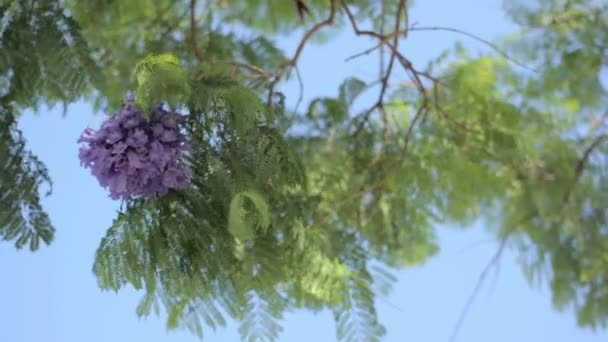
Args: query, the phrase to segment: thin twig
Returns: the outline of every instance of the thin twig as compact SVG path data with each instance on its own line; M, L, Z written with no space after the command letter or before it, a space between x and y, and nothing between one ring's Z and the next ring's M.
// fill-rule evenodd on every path
M455 326L450 337L449 342L454 342L460 329L480 290L488 274L494 266L498 263L506 245L507 240L509 235L507 234L502 238L500 242L499 247L489 262L485 267L479 277L474 289L468 298Z
M394 34L393 41L393 48L386 71L382 80L382 86L379 97L378 102L382 103L388 85L388 81L392 72L393 67L398 50L399 37L398 34ZM406 4L406 0L400 0L397 10L397 14L395 22L395 32L399 32L400 28L401 20L401 16L404 10Z
M199 61L203 61L203 54L199 47L198 47L196 35L197 30L196 13L196 0L190 0L190 36L192 48L194 53L196 57Z
M406 7L406 0L401 0L398 5L399 11L397 20L395 24L395 32L389 35L385 35L377 32L359 29L358 25L354 16L345 0L341 0L342 7L346 13L353 30L357 36L369 36L379 40L379 44L387 46L391 51L391 60L385 74L381 81L382 87L378 101L368 110L363 114L358 126L355 131L354 135L358 134L369 118L375 109L383 110L383 100L384 94L388 85L388 77L396 59L406 71L423 97L421 105L415 115L404 137L404 143L399 158L381 170L383 174L376 182L367 188L363 188L340 201L333 208L337 208L357 198L370 191L374 192L383 189L386 177L403 163L406 157L409 143L413 136L414 129L421 118L425 116L428 111L428 97L420 76L428 78L434 81L439 81L426 73L417 71L409 60L399 52L397 48L399 27L401 19L401 15ZM331 212L321 220L321 225L331 216ZM369 167L380 166L374 160ZM389 37L394 39L392 44L388 41Z
M484 283L486 278L493 267L497 266L503 253L509 238L515 233L519 226L530 220L537 214L536 210L533 210L516 223L508 228L500 240L499 247L481 273L474 289L468 298L449 339L449 342L454 342L460 329L463 325L464 321Z
M243 63L234 61L229 62L229 63L236 67L243 68L248 70L252 72L261 78L266 79L270 78L272 75L268 73L261 68L257 66Z
M401 16L404 11L406 3L406 0L400 0L397 6L397 16L395 19L395 33L393 39L393 46L395 47L391 52L386 71L382 70L380 72L384 72L383 77L381 74L382 80L382 86L380 89L380 95L378 95L378 107L382 121L382 153L384 153L388 147L388 121L386 117L386 111L384 108L384 96L388 87L388 81L390 78L393 71L393 66L395 63L395 58L398 50L399 42L399 35L397 34L401 26ZM384 44L380 50L380 55L382 59L382 63L381 68L384 69L383 49ZM379 33L384 37L384 30Z
M581 158L576 165L574 179L571 185L570 185L563 198L563 204L566 205L569 201L573 192L582 176L583 172L593 150L597 148L601 143L608 139L608 136L604 135L598 135L593 141L583 152L583 154Z
M272 99L274 95L274 89L284 71L289 67L295 66L306 44L315 33L324 27L332 25L334 21L336 13L336 0L330 0L330 13L328 18L316 24L304 34L292 58L280 65L273 75L273 79L269 85L268 98L268 103L269 111L272 112Z
M294 111L296 114L298 110L301 103L303 99L304 90L304 86L300 71L299 70L298 65L294 66L294 67L299 86L299 94Z
M345 60L345 62L348 62L359 57L364 56L362 55L367 55L376 50L379 48L380 48L384 45L382 43L378 43L378 44L372 47L361 52L348 57Z
M532 68L514 59L496 45L487 40L483 38L463 30L458 29L449 27L435 26L420 27L418 26L411 26L407 29L410 31L442 31L451 32L463 35L478 41L491 48L497 52L506 59L511 62L521 67L534 72L538 72L538 70Z
M463 253L470 249L474 248L486 243L495 241L493 240L495 239L483 239L485 240L480 240L463 247L460 249L459 249L458 253Z
M593 121L589 130L587 134L587 137L589 137L593 136L594 132L605 122L606 118L608 115L608 111L605 111L604 114L597 118Z
M386 0L381 0L381 7L380 28L380 32L383 36L385 34L386 12ZM380 77L381 79L385 72L385 61L384 48L383 44L377 44L380 48L379 55L379 64L380 62L379 71Z

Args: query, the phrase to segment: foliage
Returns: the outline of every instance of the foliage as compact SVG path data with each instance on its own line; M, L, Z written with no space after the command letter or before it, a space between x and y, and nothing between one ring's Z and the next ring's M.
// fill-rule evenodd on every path
M0 176L0 236L3 240L14 240L15 247L19 249L28 244L31 251L38 250L41 241L48 245L53 239L55 230L47 214L42 208L39 193L39 188L43 183L49 186L46 196L51 194L51 181L46 168L33 154L25 149L25 141L20 131L16 128L14 110L12 106L2 103L0 107L0 158L2 169Z
M138 86L136 92L136 105L142 109L143 113L150 113L154 105L161 101L165 101L166 103L174 108L186 98L188 98L189 92L189 86L187 76L185 71L181 66L179 60L171 54L149 55L137 63L135 70Z
M102 75L96 62L92 57L87 41L82 34L80 24L65 13L59 2L54 0L43 0L30 3L19 1L3 1L0 5L0 16L2 24L0 28L0 84L9 84L10 100L25 108L30 107L37 108L41 100L50 105L59 102L68 103L91 93L91 85L98 87L103 83Z
M390 289L393 269L422 264L438 252L436 225L450 223L465 227L481 218L494 223L491 227L502 245L515 240L529 280L548 277L556 308L575 307L580 325L603 329L608 325L608 250L604 110L607 95L598 78L605 62L608 21L604 7L591 0L507 2L506 10L522 31L491 46L492 52L473 57L457 45L423 68L413 64L398 48L404 37L424 28L409 25L408 0L306 0L310 15L301 21L294 1L267 1L63 1L44 0L30 4L14 1L3 4L0 34L0 90L4 98L0 151L19 163L4 163L0 185L25 183L2 198L1 233L21 246L37 233L48 244L52 229L39 205L38 185L48 179L43 167L26 151L13 125L15 107L36 108L38 103L69 103L84 95L99 108L116 110L125 90L137 89L138 104L145 109L162 100L187 112L186 135L193 148L187 159L194 172L189 186L160 198L127 200L98 248L93 268L101 288L117 290L129 284L145 292L136 313L141 316L164 306L168 328L185 327L202 336L203 324L212 328L225 326L227 316L239 322L243 340L277 340L283 313L296 308L333 311L339 340L379 340L385 332L377 318L374 301ZM327 41L338 27L375 40L378 45L366 53L384 50L379 80L345 79L336 96L313 99L303 112L290 112L277 85L290 76L307 44L320 37ZM281 51L274 42L279 36L305 28L296 52ZM378 100L366 110L353 106L360 95L379 87ZM391 73L398 68L412 80L391 87ZM27 219L17 209L24 205L35 208L36 217ZM365 19L378 31L364 29Z

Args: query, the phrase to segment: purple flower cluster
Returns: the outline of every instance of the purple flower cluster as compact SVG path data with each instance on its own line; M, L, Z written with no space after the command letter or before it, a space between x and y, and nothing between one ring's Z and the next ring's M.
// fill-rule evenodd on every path
M141 111L132 105L132 96L128 96L126 102L116 114L105 121L99 130L95 131L90 128L85 129L78 142L86 144L80 150L79 157L83 166L91 169L93 175L98 179L101 186L109 189L111 199L125 199L135 196L150 198L166 194L170 188L184 188L192 175L192 170L180 160L183 153L191 150L180 130L185 118L181 115L163 110L161 106L154 107L150 119L143 118Z

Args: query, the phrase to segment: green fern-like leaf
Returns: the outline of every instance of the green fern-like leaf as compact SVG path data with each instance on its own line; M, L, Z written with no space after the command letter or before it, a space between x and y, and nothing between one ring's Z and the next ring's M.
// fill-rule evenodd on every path
M264 229L270 224L270 209L265 199L259 192L251 190L247 190L238 193L232 198L229 211L228 229L233 236L241 240L249 240L253 238L257 227Z
M4 240L14 240L15 247L19 249L28 244L31 251L38 250L41 241L48 245L53 239L55 230L47 214L41 206L39 192L43 184L49 185L48 196L52 184L45 166L30 152L25 149L25 142L20 132L15 126L13 111L10 106L0 107L0 238Z
M280 315L278 311L273 309L272 301L271 303L255 292L250 292L245 295L246 302L243 309L244 316L239 327L239 331L243 340L252 341L276 341L282 329L278 321Z
M267 112L265 107L259 96L249 89L241 86L233 86L223 91L222 96L227 106L230 123L238 132L244 133L251 128L257 123L260 122L261 116Z
M3 27L0 38L0 77L8 79L10 99L20 106L37 109L42 100L49 106L59 102L65 105L89 93L94 86L98 86L103 82L98 67L91 58L91 51L86 40L80 34L79 25L62 10L59 0L46 0L33 3L15 2L1 8Z
M336 323L338 340L347 342L356 341L381 341L381 337L386 333L385 328L378 322L374 299L374 295L370 285L371 280L367 272L363 271L357 275L353 275L349 283L349 294L338 308L334 309L334 316Z
M138 63L135 68L135 72L138 85L136 93L136 101L137 105L144 109L144 112L148 112L152 106L160 101L165 100L174 108L187 99L190 91L190 87L186 71L181 65L179 59L173 55L169 54L163 54L159 55L149 55Z

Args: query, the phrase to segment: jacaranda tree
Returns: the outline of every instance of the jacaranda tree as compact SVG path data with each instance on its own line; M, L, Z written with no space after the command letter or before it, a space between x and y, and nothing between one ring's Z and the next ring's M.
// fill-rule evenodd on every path
M448 223L467 226L481 217L492 223L500 245L496 258L507 245L519 249L527 276L548 278L556 309L575 308L580 326L608 327L608 171L606 161L606 92L598 76L608 64L608 3L590 0L537 0L505 1L505 13L519 25L521 32L495 42L482 41L491 52L473 57L460 47L450 48L427 65L414 65L399 45L418 30L449 30L480 41L474 34L450 28L416 26L407 14L412 4L405 0L137 0L127 1L93 0L2 0L0 10L0 236L18 248L51 243L55 229L40 203L52 183L43 164L28 150L15 121L24 110L85 99L109 116L100 128L83 128L79 158L114 200L121 200L121 209L96 252L93 269L101 288L117 291L130 284L144 293L136 312L140 317L161 309L170 328L185 327L202 336L206 327L223 326L228 318L239 322L243 340L274 340L280 335L282 313L292 309L332 310L339 340L379 340L385 331L376 316L375 300L394 280L391 270L422 263L437 253L435 226ZM280 84L297 76L302 51L311 44L330 44L336 31L347 30L376 44L360 54L380 53L379 79L345 78L336 97L316 98L300 111L287 110ZM274 43L281 35L303 31L295 51L282 51ZM376 90L378 101L361 112L352 107L359 94Z

